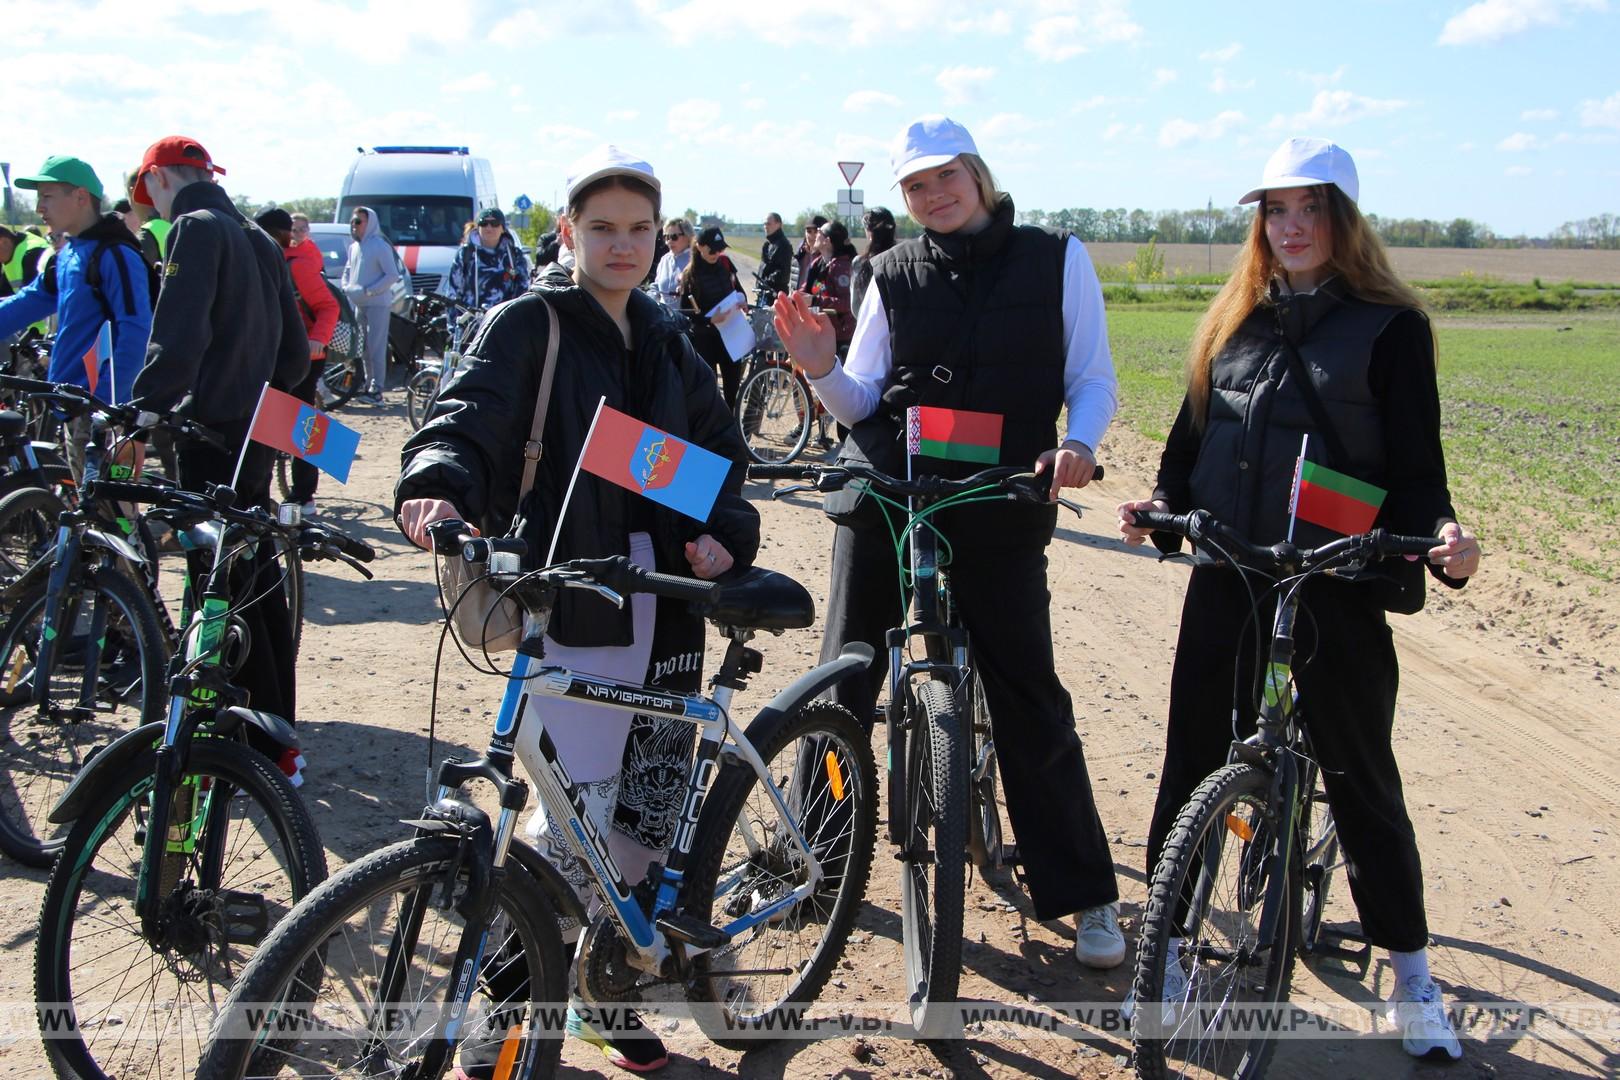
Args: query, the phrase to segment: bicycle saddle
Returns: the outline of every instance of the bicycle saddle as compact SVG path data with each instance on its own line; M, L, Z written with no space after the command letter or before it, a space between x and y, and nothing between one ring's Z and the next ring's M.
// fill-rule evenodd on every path
M815 617L814 600L803 586L786 575L765 569L754 567L722 582L704 609L705 617L722 625L736 628L775 631L810 627Z
M27 428L27 421L25 417L16 411L7 409L0 412L0 439L7 440L15 439L23 436Z

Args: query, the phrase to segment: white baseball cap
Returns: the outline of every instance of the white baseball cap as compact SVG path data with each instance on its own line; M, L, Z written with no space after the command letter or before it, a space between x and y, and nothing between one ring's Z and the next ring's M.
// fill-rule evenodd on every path
M1359 198L1359 182L1355 165L1350 155L1341 147L1325 139L1305 137L1294 137L1285 140L1266 162L1260 184L1239 200L1240 205L1260 201L1267 190L1294 188L1330 184L1337 186L1354 204Z
M896 185L915 173L941 166L963 154L978 154L975 142L964 126L942 115L928 115L915 120L897 136L891 154L891 159Z
M649 163L631 155L610 144L603 144L575 161L568 169L566 181L567 195L570 202L578 191L595 181L611 176L627 176L645 183L661 193L661 185Z

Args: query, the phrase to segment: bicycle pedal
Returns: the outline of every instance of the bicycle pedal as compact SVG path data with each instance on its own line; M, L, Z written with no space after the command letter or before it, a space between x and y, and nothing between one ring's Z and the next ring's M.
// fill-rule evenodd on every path
M695 916L682 913L671 913L660 917L656 922L656 927L668 938L696 948L708 950L720 948L730 940L729 935Z
M257 945L267 936L270 928L270 916L268 904L262 894L223 890L219 894L222 926L226 940L234 944L246 944Z

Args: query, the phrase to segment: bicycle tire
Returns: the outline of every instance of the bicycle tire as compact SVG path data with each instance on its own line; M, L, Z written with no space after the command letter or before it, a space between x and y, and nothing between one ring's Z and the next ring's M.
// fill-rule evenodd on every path
M244 1075L284 1075L283 1066L298 1060L296 1037L272 1034L253 1022L252 1003L277 1002L280 1015L329 1030L356 1029L343 1006L357 1004L381 1014L378 1003L326 1001L324 990L352 992L369 963L363 984L369 992L379 987L382 967L397 941L397 900L414 893L436 897L446 886L446 873L460 870L451 892L465 891L466 867L457 857L459 839L440 835L401 841L352 863L313 891L269 936L247 966L217 1018L196 1074L199 1080L237 1080ZM479 992L500 994L495 1007L480 1009L480 1019L509 1015L512 1002L558 1004L566 999L566 970L555 908L514 858L491 886L496 889L493 926L503 918L516 936L492 941L482 954L488 964L476 974ZM562 1015L529 1007L512 1080L551 1075L560 1059ZM421 942L445 941L437 967L451 967L460 935L455 906L431 903L422 918L443 919L451 931L440 937L419 926L412 958L423 959ZM435 1005L434 996L453 984L447 972L434 972L430 956L424 969L407 973L406 984L419 992L415 1004ZM347 1075L348 1052L333 1039L325 1039L320 1057L310 1056L321 1077ZM371 1077L385 1064L401 1064L391 1045L380 1043L357 1053ZM486 1020L481 1027L486 1034L498 1026ZM459 1052L478 1052L464 1040ZM467 1022L476 1035L481 1025Z
M329 360L323 377L327 392L319 406L326 411L332 411L343 407L364 388L364 377L359 356Z
M164 676L170 650L151 597L144 586L111 567L90 570L86 588L65 606L63 624L74 629L57 640L50 678L49 700L43 712L31 703L40 633L47 600L45 581L25 592L0 627L0 849L24 865L48 867L70 829L47 821L49 812L96 748L141 724L162 720L168 693ZM86 648L80 615L86 615L85 596L95 605L111 604L97 684L105 680L105 694L98 693L98 710L89 717L67 711L78 698L86 671L72 660Z
M877 772L868 734L847 710L827 701L811 701L794 712L754 722L746 733L774 778L785 778L784 799L798 813L796 822L824 868L823 886L780 916L767 919L721 948L699 957L698 971L757 970L791 964L793 974L695 978L687 988L688 999L702 1006L695 1014L700 1028L718 1045L743 1050L758 1043L749 1032L791 1030L782 1026L783 1010L815 1000L841 955L866 891L876 834ZM792 849L778 809L750 766L732 762L723 769L699 818L696 840L679 910L712 922L718 905L720 926L743 917L803 884L805 868L791 861ZM830 755L837 768L837 781L826 761Z
M1005 852L1004 835L997 798L999 765L993 740L993 729L982 683L976 672L971 672L966 682L963 697L966 704L965 713L972 733L970 787L971 806L968 845L970 857L975 866L988 869L1000 869Z
M919 686L905 763L908 799L904 808L906 848L902 853L902 932L906 991L913 1025L921 1039L937 1038L949 1031L948 1009L956 1003L961 961L969 802L968 734L964 731L955 696L946 682L935 679Z
M1302 956L1309 957L1316 953L1334 869L1339 865L1340 845L1331 809L1327 802L1319 771L1313 764L1301 769L1302 803L1299 818L1299 833L1302 845L1301 861L1303 891L1301 905L1299 951Z
M59 1077L98 1080L107 1076L190 1077L203 1031L187 1028L183 1014L201 1003L213 1005L235 981L248 950L326 875L325 854L311 818L286 777L268 758L233 740L200 737L189 746L183 774L208 792L206 805L197 807L200 830L193 852L167 856L157 884L163 895L164 927L159 944L145 938L133 903L143 857L142 837L158 760L155 748L144 750L120 774L121 782L95 799L75 824L47 884L34 963L37 1001L71 1007L72 1026L45 1033L46 1054Z
M430 412L437 395L439 382L439 372L432 370L422 370L414 373L409 377L405 385L408 422L413 430L419 430Z
M814 418L812 403L802 382L786 367L773 365L759 368L743 383L738 395L737 422L749 455L754 461L764 464L789 464L802 454L808 442Z
M292 654L295 658L300 650L305 606L306 578L302 561L293 541L277 533L272 541L275 556L274 560L290 621L292 648Z
M1179 813L1151 879L1134 976L1135 1012L1131 1021L1137 1075L1145 1080L1178 1077L1252 1078L1262 1075L1276 1046L1272 1034L1260 1023L1250 1031L1218 1022L1223 1010L1236 1005L1274 1006L1285 993L1294 963L1293 930L1298 925L1300 893L1298 869L1290 862L1290 879L1272 945L1258 941L1258 927L1263 916L1265 883L1244 880L1254 873L1256 824L1269 819L1272 777L1248 763L1225 766L1202 782ZM1186 996L1174 1003L1164 1003L1165 967L1171 937L1183 939L1180 955L1191 972ZM1267 843L1261 857L1267 875L1276 865ZM1225 956L1237 960L1255 955L1264 959L1222 966ZM1245 842L1226 842L1230 833ZM1162 1003L1174 1006L1156 1013Z
M279 501L286 502L291 498L292 489L291 468L292 456L279 450L276 454L275 475Z
M42 487L26 487L7 493L0 501L0 579L13 580L31 565L55 543L58 516L68 507L55 492Z

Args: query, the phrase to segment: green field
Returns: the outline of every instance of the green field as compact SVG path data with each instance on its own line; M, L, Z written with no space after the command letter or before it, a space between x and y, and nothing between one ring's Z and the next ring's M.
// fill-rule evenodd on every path
M1620 500L1613 485L1620 470L1620 313L1608 312L1445 316L1437 320L1444 441L1453 496L1460 517L1481 535L1487 547L1507 555L1514 565L1548 578L1595 587L1620 579ZM1184 352L1200 313L1113 304L1109 309L1110 338L1119 378L1121 405L1118 421L1153 439L1163 440L1182 398Z

